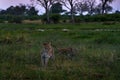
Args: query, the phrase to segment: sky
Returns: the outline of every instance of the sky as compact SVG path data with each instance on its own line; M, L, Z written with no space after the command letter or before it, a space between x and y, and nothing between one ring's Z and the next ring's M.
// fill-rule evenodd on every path
M11 6L15 6L21 4L27 4L25 5L30 4L30 0L0 0L0 9L5 9ZM111 4L113 8L113 11L119 10L120 12L120 0L116 0ZM43 14L44 13L44 9L39 6L37 6L38 11L39 9L39 14Z

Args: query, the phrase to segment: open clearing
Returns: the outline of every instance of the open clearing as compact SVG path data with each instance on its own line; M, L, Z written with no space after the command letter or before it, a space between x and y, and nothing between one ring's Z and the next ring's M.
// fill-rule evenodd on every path
M48 24L50 25L42 24L1 24L0 22L0 80L119 80L120 78L120 23L117 23L113 25L105 25L101 23L89 23L73 24L75 25L69 24ZM42 48L42 43L50 40L55 48L55 61L50 61L48 67L45 69L41 67L40 60L40 52ZM77 50L75 54L76 54L73 58L73 60L68 59L66 56L58 54L56 47L60 48L71 47Z

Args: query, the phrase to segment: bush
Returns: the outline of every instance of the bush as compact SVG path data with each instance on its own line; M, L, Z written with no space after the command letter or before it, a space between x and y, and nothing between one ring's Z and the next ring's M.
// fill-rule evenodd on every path
M81 16L76 16L75 18L75 22L78 22L76 23L81 22L98 22L111 21L120 21L120 14L105 14L103 15L95 15L89 16L91 15Z
M60 20L60 15L58 14L54 14L49 18L51 19L53 23L58 23Z
M120 21L120 14L105 14L103 15L100 14L96 15L85 15L75 16L75 21L76 23L85 22L103 22L116 21ZM21 23L23 19L24 20L40 20L41 19L43 23L46 23L47 20L45 14L41 16L21 16L7 15L0 15L0 23L2 23L6 21L10 22L11 23ZM70 21L70 15L66 15L52 14L50 17L51 22L56 23L60 22L63 23L69 23Z
M23 18L26 18L24 19L33 20L37 20L41 19L41 16L27 16Z
M13 17L8 21L11 23L22 23L22 19L23 20L21 16L13 16L15 17L11 16Z

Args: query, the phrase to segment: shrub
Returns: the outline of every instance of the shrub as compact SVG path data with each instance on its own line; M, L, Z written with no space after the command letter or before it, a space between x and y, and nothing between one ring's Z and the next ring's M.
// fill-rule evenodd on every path
M23 18L31 20L37 20L41 19L41 16L27 16Z
M49 18L51 19L53 23L58 23L60 20L60 15L58 14L54 14Z
M11 23L22 23L22 19L23 20L21 16L13 16L15 17L11 16L13 17L8 21Z

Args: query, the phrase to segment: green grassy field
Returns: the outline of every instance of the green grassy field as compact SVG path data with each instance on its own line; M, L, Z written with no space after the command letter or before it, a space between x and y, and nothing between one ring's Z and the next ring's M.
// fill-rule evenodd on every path
M89 23L73 24L75 25L69 24L51 24L47 25L43 24L4 24L0 23L0 80L119 80L120 78L120 23L113 24L107 25L103 25L103 23ZM43 42L49 42L47 41L51 41L53 46L62 48L67 47L71 47L77 50L74 57L73 56L73 60L68 59L66 56L58 54L58 53L55 47L55 61L50 61L47 68L45 70L41 65L40 56L40 52L43 46L42 45ZM65 32L61 30L67 29L70 31ZM41 31L41 29L43 30L45 31Z

